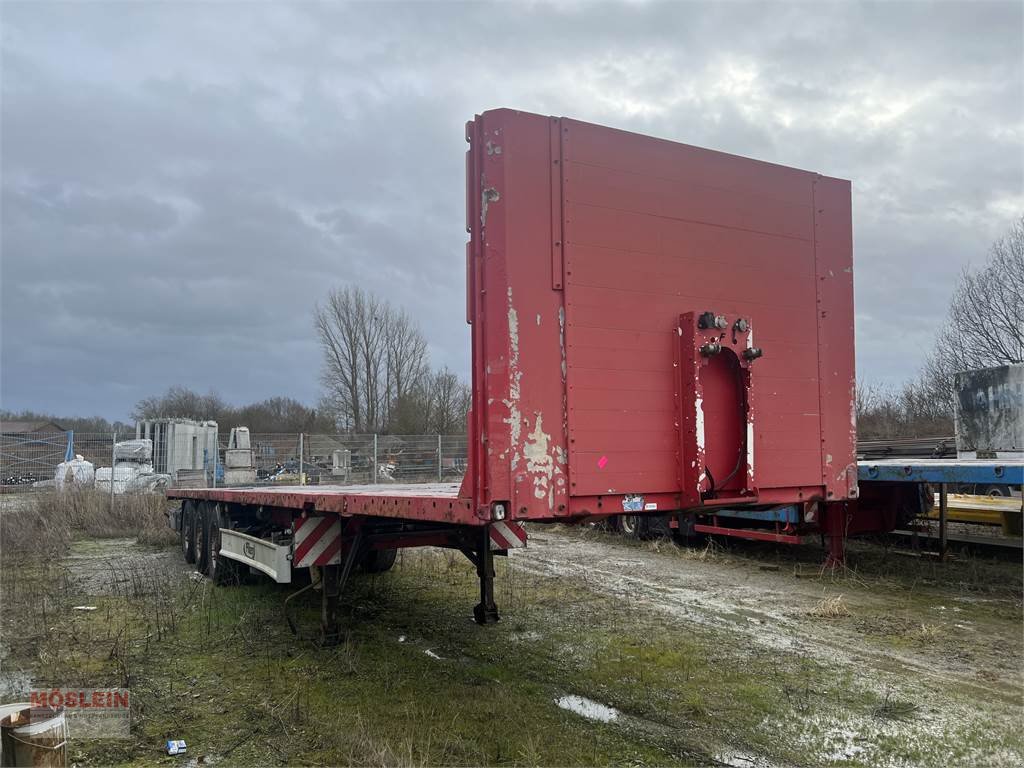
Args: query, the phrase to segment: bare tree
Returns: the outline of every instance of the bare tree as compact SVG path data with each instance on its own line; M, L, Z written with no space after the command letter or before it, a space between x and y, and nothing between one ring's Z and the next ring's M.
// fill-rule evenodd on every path
M419 384L427 369L427 346L421 332L407 314L357 287L330 291L325 303L315 309L315 324L324 354L324 365L321 377L324 391L323 403L331 410L340 426L361 433L387 431L393 421L392 414L395 404L404 400Z
M394 401L390 431L395 434L418 434L433 433L446 435L465 434L466 417L470 403L470 387L446 367L438 371L425 373L416 387Z
M385 386L387 394L385 422L391 424L394 418L393 412L397 404L406 402L411 394L419 388L429 372L427 347L426 342L418 328L405 312L401 311L390 316L385 339L387 380Z
M1008 234L992 245L988 262L979 270L965 269L955 290L945 325L938 334L934 350L925 365L924 378L933 398L938 400L944 410L951 412L954 386L953 375L960 371L1024 362L1024 216L1013 224Z
M357 325L360 363L363 377L364 403L365 407L364 422L369 431L379 431L385 424L381 417L387 395L381 381L382 376L386 377L385 343L385 332L389 322L390 307L372 296L357 289L355 295L355 305L359 321Z
M432 418L428 425L428 431L447 435L465 432L466 417L470 399L470 388L446 367L432 375L430 386L431 414Z
M324 389L324 406L331 410L342 425L357 432L365 432L365 386L360 374L360 324L364 322L362 292L357 289L332 290L323 306L318 305L315 310L315 325L324 355L324 361L321 379Z
M136 420L156 418L186 418L202 420L222 420L224 412L231 408L220 396L213 392L203 395L181 386L171 386L165 394L148 397L138 401L131 415Z
M859 383L857 389L858 436L865 439L951 435L953 430L954 375L961 371L1024 362L1024 216L1013 223L1008 235L992 244L987 263L979 269L964 269L956 286L945 323L937 335L934 348L918 377L893 390Z
M165 394L148 397L138 401L131 415L136 420L154 418L186 418L217 421L222 428L243 425L256 432L266 432L329 431L333 426L324 415L289 397L272 397L263 401L237 407L227 403L214 393L202 395L180 386L172 386Z
M858 437L862 439L888 439L898 435L902 427L896 394L890 390L875 384L867 384L858 381L855 394Z
M857 424L858 438L863 439L889 439L909 437L943 437L953 434L952 419L944 404L936 397L928 379L921 376L896 389L858 383L856 392Z

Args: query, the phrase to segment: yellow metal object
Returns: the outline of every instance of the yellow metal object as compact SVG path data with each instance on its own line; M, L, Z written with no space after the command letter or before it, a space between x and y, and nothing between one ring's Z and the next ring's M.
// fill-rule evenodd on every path
M1019 534L1021 527L1022 512L1024 512L1024 499L1013 497L999 497L963 494L948 494L948 521L953 522L984 524L1001 526L1007 534ZM939 494L935 493L935 504L928 512L926 517L937 520L939 516Z

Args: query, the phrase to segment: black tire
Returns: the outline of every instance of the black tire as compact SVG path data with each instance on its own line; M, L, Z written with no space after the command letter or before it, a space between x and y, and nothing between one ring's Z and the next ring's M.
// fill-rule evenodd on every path
M705 546L709 540L707 534L697 533L694 529L696 520L694 515L681 514L677 516L678 526L673 532L675 542L681 546L692 548L701 547Z
M221 504L208 504L204 521L206 532L204 539L207 547L205 573L215 584L222 585L240 584L240 570L236 561L218 555L221 547L221 528L230 528L230 522Z
M196 570L203 574L207 573L209 560L208 531L208 522L209 508L213 506L210 502L199 502L194 525L195 534Z
M196 562L196 502L186 499L182 504L179 539L185 563L193 564Z
M671 530L668 515L644 515L638 516L637 525L637 534L639 539L647 541L671 537Z
M639 538L639 519L637 515L626 514L617 516L616 521L616 528L620 534L628 538Z
M361 565L362 570L367 573L382 573L391 569L396 562L397 554L397 549L376 549L367 551L362 557Z

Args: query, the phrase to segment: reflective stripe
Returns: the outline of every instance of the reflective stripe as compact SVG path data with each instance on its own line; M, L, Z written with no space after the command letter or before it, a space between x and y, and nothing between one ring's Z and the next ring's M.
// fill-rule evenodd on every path
M502 550L525 547L527 542L527 533L522 524L514 522L499 521L491 524L489 532L491 543L491 549Z
M326 565L340 563L341 538L341 528L340 517L333 516L308 516L301 521L295 531L293 546L293 567L308 567L314 565Z

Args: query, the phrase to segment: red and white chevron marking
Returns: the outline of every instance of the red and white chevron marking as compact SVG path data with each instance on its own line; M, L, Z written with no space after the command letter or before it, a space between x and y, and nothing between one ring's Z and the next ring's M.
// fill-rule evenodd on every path
M491 550L505 550L515 548L525 547L527 543L527 533L523 525L515 522L498 521L491 524L489 533Z
M310 515L299 520L294 530L292 566L296 568L337 564L341 562L342 539L340 517L333 515Z

